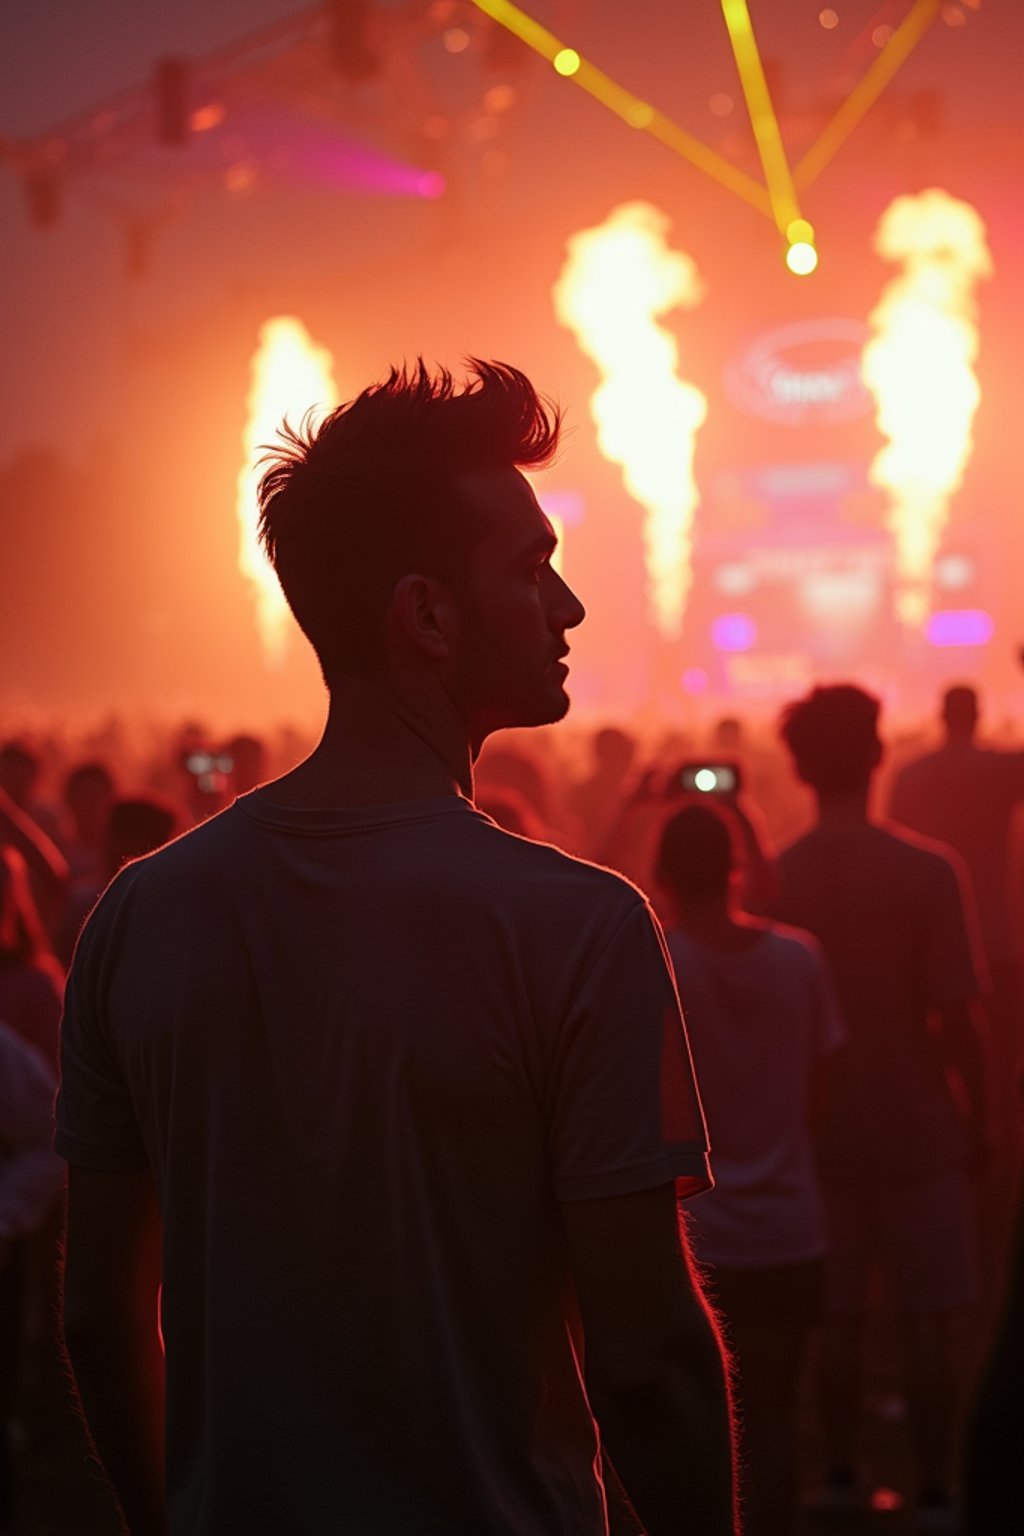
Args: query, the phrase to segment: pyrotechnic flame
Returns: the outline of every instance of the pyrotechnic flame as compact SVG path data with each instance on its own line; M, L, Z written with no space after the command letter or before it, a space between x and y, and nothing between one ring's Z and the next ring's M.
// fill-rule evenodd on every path
M651 613L657 629L668 639L678 634L691 581L692 523L700 498L692 470L696 435L706 416L706 398L698 388L678 377L678 342L655 318L677 306L696 307L705 292L693 259L666 246L667 216L649 204L636 202L616 207L601 226L579 232L567 242L568 255L554 290L555 311L597 366L603 378L591 401L601 453L622 466L625 488L646 510L644 543Z
M876 232L875 249L885 260L902 263L902 272L890 281L869 320L874 334L865 346L862 362L863 378L876 399L878 427L887 441L871 464L870 479L889 493L888 525L896 544L895 602L898 615L907 626L920 627L928 615L932 569L948 517L951 497L959 487L972 449L971 428L981 393L972 366L978 351L975 284L993 271L984 225L975 208L935 188L919 195L895 198L883 215Z
M243 466L238 479L237 512L240 533L239 568L254 586L257 622L267 663L276 669L283 661L287 644L289 610L275 576L257 541L257 489L263 469L257 464L264 446L275 442L277 430L286 416L295 426L310 407L332 408L337 402L330 353L314 343L304 325L294 317L281 316L267 321L262 327L252 366L252 383L248 399L248 418L243 437Z

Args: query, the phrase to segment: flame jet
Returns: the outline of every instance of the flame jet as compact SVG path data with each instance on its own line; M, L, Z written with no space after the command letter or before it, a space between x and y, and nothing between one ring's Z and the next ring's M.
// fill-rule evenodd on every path
M706 417L707 401L700 389L678 377L678 346L675 337L654 318L678 306L693 308L703 300L704 287L692 257L666 247L669 217L648 203L634 202L615 207L602 225L576 233L567 241L567 257L553 293L557 318L574 333L582 350L595 361L603 379L590 402L602 454L622 467L625 488L646 510L644 545L651 615L658 632L668 640L678 635L691 582L691 530L700 495L692 472L696 435Z
M252 383L248 399L248 417L243 437L243 467L239 475L236 508L240 535L238 563L243 574L253 584L256 606L256 617L266 662L273 670L282 666L287 646L289 610L274 573L260 549L257 537L258 508L257 491L262 469L257 463L264 448L275 441L277 430L286 415L294 426L311 407L330 409L338 402L333 378L331 353L314 343L304 325L295 317L281 316L266 321L260 330L258 346L252 362Z
M978 281L991 275L992 265L983 222L974 207L936 188L914 196L899 196L888 206L877 227L874 248L885 261L902 263L902 271L888 283L869 321L873 334L863 348L862 375L876 402L876 421L886 442L872 461L869 479L888 493L887 525L895 540L895 604L898 617L908 628L920 628L928 616L932 568L948 518L951 497L959 487L972 449L972 423L981 395L973 367L978 351L975 292Z

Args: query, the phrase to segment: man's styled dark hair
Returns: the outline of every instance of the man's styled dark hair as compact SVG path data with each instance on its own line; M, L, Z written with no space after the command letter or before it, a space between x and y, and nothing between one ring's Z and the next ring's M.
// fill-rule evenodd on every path
M881 701L855 685L839 684L817 687L806 697L788 706L781 719L780 734L792 754L799 777L820 794L850 794L865 787L879 759L880 747L877 725Z
M732 818L720 808L708 802L686 805L669 819L662 832L657 861L657 876L661 884L677 898L687 904L696 905L719 900L727 893L731 871L738 860L738 832Z
M506 363L467 359L470 377L460 390L446 368L431 372L421 357L413 367L393 368L383 382L371 387L315 425L308 415L297 431L284 422L259 487L259 536L299 625L316 650L326 682L340 673L370 669L381 653L382 619L397 581L411 571L449 581L460 577L481 530L458 482L461 474L477 470L542 467L557 449L561 420L558 408L538 395L528 377Z

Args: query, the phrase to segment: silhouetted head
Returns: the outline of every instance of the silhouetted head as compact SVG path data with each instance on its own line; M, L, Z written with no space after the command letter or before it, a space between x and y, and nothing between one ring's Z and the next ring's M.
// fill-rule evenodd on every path
M973 740L979 717L978 697L975 689L967 685L956 685L947 689L943 696L942 705L942 718L949 740L968 741Z
M599 773L610 778L624 777L632 765L637 749L636 737L616 726L607 726L596 730L592 743L595 765Z
M731 716L726 716L719 719L716 723L712 733L711 742L714 749L730 753L735 753L741 750L744 745L744 735L742 722L738 718Z
M296 619L316 650L327 686L353 675L393 681L396 673L434 678L480 738L500 725L544 723L565 714L565 631L582 620L584 610L549 563L556 539L522 470L548 464L557 447L560 423L558 410L543 402L525 375L505 364L472 360L469 383L460 390L445 369L432 374L421 359L414 368L397 370L313 427L308 418L299 432L286 427L260 486L260 536Z
M64 800L74 822L77 835L84 842L95 846L100 842L105 832L115 793L115 784L112 774L105 764L96 759L77 764L68 774L64 786Z
M877 726L880 701L857 686L841 684L815 688L807 697L788 706L781 718L780 733L792 755L798 776L821 796L845 796L866 790L869 780L881 757L881 745Z
M27 809L30 805L41 774L42 766L39 756L26 742L19 740L9 740L0 747L0 786L20 808Z
M719 806L704 801L682 807L669 819L662 832L656 867L657 880L683 908L690 908L719 904L727 898L732 873L738 862L738 835L732 818Z

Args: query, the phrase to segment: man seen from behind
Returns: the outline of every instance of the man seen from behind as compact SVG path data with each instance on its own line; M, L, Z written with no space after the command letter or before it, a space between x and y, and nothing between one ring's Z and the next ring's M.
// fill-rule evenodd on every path
M316 650L331 699L322 740L308 760L115 878L79 941L64 1017L57 1146L70 1164L65 1286L66 1342L90 1430L133 1536L313 1536L351 1531L363 1536L601 1536L607 1526L599 1452L608 1454L649 1536L724 1536L734 1530L729 1412L721 1349L678 1227L675 1198L708 1186L704 1127L662 936L642 895L616 875L503 831L472 806L472 764L487 734L504 727L549 724L566 714L567 637L585 611L550 562L556 538L523 473L553 456L560 422L519 371L477 362L465 389L420 363L286 439L261 484L262 538L296 618ZM166 1367L155 1328L159 1284Z

